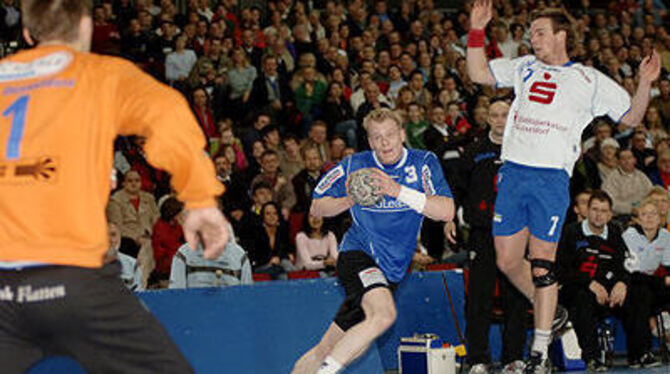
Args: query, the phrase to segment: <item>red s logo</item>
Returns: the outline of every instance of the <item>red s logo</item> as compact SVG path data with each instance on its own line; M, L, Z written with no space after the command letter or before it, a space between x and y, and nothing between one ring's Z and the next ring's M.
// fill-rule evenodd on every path
M550 82L538 82L534 82L530 89L531 94L529 96L529 100L537 102L543 104L549 104L553 101L556 91L557 87L556 83Z

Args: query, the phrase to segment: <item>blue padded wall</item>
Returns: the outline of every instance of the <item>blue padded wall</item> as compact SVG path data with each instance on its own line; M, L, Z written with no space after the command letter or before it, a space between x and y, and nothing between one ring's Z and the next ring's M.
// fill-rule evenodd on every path
M326 329L344 297L343 291L335 279L325 279L267 282L253 285L219 289L171 290L144 292L137 294L163 324L199 374L218 373L257 374L288 373L299 356L316 343ZM398 320L392 329L382 336L363 358L350 368L346 373L381 373L385 370L397 368L397 348L399 337L426 332L435 333L454 343L458 342L440 272L410 274L397 291ZM445 272L462 330L464 326L463 310L464 302L462 273L454 271ZM77 365L62 359L47 359L30 373L74 373Z

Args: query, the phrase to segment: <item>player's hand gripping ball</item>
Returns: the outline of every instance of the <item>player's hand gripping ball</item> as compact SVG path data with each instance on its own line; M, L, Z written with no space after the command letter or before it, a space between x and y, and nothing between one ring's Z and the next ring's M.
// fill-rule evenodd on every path
M376 204L382 200L383 196L373 184L372 181L372 176L374 173L374 169L370 168L363 168L357 170L350 175L348 183L348 193L357 204L364 206L371 206Z

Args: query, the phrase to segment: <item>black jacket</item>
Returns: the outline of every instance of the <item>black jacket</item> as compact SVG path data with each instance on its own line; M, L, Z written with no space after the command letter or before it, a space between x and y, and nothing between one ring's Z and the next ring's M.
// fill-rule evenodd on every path
M582 286L587 287L593 279L609 290L619 281L629 284L632 275L625 269L624 264L628 251L618 228L611 224L607 224L608 238L604 239L596 235L585 235L580 221L566 226L561 237L558 252L558 267L559 283L565 286Z
M497 191L496 184L497 173L502 163L500 159L501 145L493 143L487 136L467 147L464 154L462 172L458 177L452 187L452 191L463 198L458 203L464 207L464 218L471 226L486 229L490 228Z
M250 97L250 102L255 109L260 109L266 107L270 104L268 97L268 89L266 83L266 75L262 72L253 82ZM278 75L278 85L280 96L280 100L285 107L287 102L293 102L294 100L293 92L290 87L288 80L283 75Z

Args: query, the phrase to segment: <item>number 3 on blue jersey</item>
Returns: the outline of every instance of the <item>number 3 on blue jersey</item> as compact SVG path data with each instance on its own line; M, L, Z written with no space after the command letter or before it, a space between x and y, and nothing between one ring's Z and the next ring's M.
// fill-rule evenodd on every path
M27 108L30 97L28 94L20 97L4 110L3 117L9 117L13 115L11 126L10 135L7 143L6 154L7 160L14 160L19 158L21 142L23 137Z

